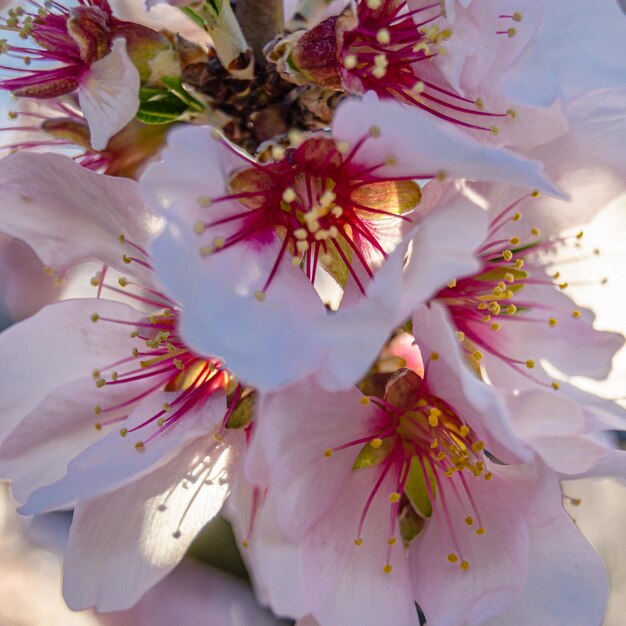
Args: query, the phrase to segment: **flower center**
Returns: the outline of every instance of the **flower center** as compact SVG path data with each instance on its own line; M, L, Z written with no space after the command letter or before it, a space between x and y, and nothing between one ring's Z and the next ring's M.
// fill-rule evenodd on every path
M142 400L154 393L161 391L171 392L173 399L163 404L160 410L149 416L141 423L130 428L123 426L119 432L123 437L140 431L150 424L156 424L157 428L147 439L139 439L134 446L140 453L148 443L184 418L191 411L201 406L216 392L231 392L232 398L221 425L214 435L216 442L220 440L243 390L217 358L198 356L183 342L178 333L179 310L176 304L163 293L124 277L119 278L115 286L109 278L109 271L105 268L90 280L92 285L98 287L98 298L104 290L126 298L141 308L152 310L142 321L136 322L106 317L93 313L91 321L129 326L129 355L92 371L96 386L103 391L103 402L93 410L102 419L95 425L97 429L116 423L123 424ZM149 267L147 253L121 235L120 240L124 245L132 247L134 256L124 255L124 261ZM106 403L108 389L118 401ZM128 389L119 402L120 384Z
M400 222L409 219L401 214L412 209L421 201L420 187L410 179L376 176L384 162L371 165L360 165L354 159L367 136L353 148L327 138L314 138L306 140L297 147L278 152L280 159L268 165L256 164L235 174L229 181L230 193L218 198L198 198L199 205L206 207L225 201L236 201L243 209L217 221L199 221L194 229L203 236L208 228L215 235L212 244L201 247L201 254L207 256L244 242L258 246L271 242L277 234L282 242L273 268L257 298L262 300L284 256L290 254L292 265L303 269L310 281L315 282L318 263L343 287L350 275L361 291L365 293L364 276L372 278L375 265L388 254L387 244L378 234L378 222L385 218ZM219 228L230 229L230 233L222 235L217 232ZM377 137L377 129L372 129L370 137Z
M443 400L429 393L426 372L424 379L410 369L400 369L388 381L384 399L363 396L362 404L374 403L380 408L366 436L324 452L329 459L336 451L357 446L361 448L353 466L354 470L377 467L378 477L362 512L354 545L363 545L362 531L371 504L386 478L391 478L396 486L388 497L391 506L387 561L383 571L390 573L392 569L389 563L392 546L397 543L396 528L400 531L405 547L419 535L428 519L435 513L451 548L445 556L450 563L457 563L464 572L470 568L469 562L464 558L457 521L451 516L448 500L452 497L460 500L466 512L461 524L465 527L476 527L475 534L481 536L485 534L480 515L466 478L490 480L494 477L487 469L483 442L476 438L455 409Z
M410 11L405 0L362 0L358 3L355 27L342 33L339 57L343 70L344 80L350 89L350 82L356 80L366 90L372 90L382 97L398 99L427 111L443 119L468 128L498 133L498 128L493 125L484 125L479 119L515 118L515 111L497 112L485 112L482 100L473 100L463 97L451 88L426 80L427 72L422 69L425 63L437 57L447 55L447 50L442 44L454 35L449 27L441 29L435 22L442 17L441 4L437 1ZM514 16L500 16L517 22L522 16L515 12ZM511 37L515 35L515 28L504 31Z

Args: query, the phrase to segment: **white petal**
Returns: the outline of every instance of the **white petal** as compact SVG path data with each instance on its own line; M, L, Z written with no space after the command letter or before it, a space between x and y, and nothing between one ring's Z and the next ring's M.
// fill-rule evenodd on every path
M111 51L108 55L91 65L88 72L82 80L78 92L80 107L89 125L92 147L96 150L104 150L107 146L109 139L127 125L134 117L139 107L139 94L140 80L139 73L126 52L126 44L124 39L118 38L113 42Z

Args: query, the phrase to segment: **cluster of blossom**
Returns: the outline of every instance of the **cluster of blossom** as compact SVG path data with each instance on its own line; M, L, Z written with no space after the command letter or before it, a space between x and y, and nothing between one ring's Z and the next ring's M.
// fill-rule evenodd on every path
M32 261L2 271L19 273L11 298L49 304L0 334L0 472L27 516L74 509L64 567L64 595L71 608L128 609L177 565L200 529L220 511L231 520L261 603L302 626L419 626L598 626L602 621L608 584L602 563L563 508L562 479L626 475L626 458L602 433L625 429L620 405L583 391L569 381L573 376L604 380L624 339L620 334L594 329L594 312L576 305L554 264L565 249L582 256L585 224L626 190L626 20L615 0L301 0L297 3L268 0L143 2L24 0L5 9L0 87L16 96L0 171L0 229L4 250L19 244ZM90 296L63 297L62 283L79 280L89 266Z

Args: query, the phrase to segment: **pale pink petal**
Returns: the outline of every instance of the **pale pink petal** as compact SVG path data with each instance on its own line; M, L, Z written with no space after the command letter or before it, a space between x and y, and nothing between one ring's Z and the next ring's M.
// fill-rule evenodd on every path
M0 432L0 440L4 440L23 418L38 407L48 395L70 383L90 377L94 369L117 360L129 350L129 326L118 324L92 323L91 316L96 310L102 316L129 322L139 321L140 315L128 306L104 300L71 300L50 305L31 318L13 326L0 335L0 350L11 357L3 359L0 368L1 393L0 398L0 410L3 416ZM36 375L38 370L44 375Z
M428 113L390 101L381 101L370 95L362 100L348 99L338 107L333 122L333 134L337 139L346 141L353 146L375 126L380 129L380 137L368 139L359 151L359 162L383 164L388 157L394 157L394 163L382 166L378 172L391 175L427 178L442 172L447 176L506 183L529 188L536 188L558 196L561 192L545 177L541 164L517 156L503 149L492 148L476 140L449 124L435 120Z
M42 513L63 507L77 500L92 498L105 494L162 467L186 445L195 439L202 438L213 442L214 449L220 447L210 436L211 431L225 415L226 407L224 396L216 394L203 403L190 407L180 419L167 428L160 428L156 420L134 432L132 430L161 411L165 403L172 405L181 393L160 391L152 394L140 402L125 421L125 427L130 431L124 438L117 432L113 432L101 439L69 462L66 475L56 482L34 492L20 511L24 514ZM145 447L139 450L135 447L138 441L145 441ZM205 448L209 447L205 440ZM154 439L147 441L154 435Z
M502 614L481 624L481 626L517 626L524 624L547 626L599 626L603 621L608 590L608 582L606 572L600 556L587 542L569 516L564 511L548 525L530 529L529 567L525 589L515 604Z
M477 516L450 488L438 496L433 515L424 532L410 549L411 570L416 597L429 622L438 626L459 626L467 624L481 624L485 619L502 613L519 597L525 585L528 565L529 534L525 508L530 487L522 475L516 480L502 478L496 468L489 466L495 477L487 482L481 477L468 477L468 488L475 502L485 534L481 536L476 534L476 524L470 528L463 522L467 515ZM448 562L447 555L457 553L460 548L461 554L457 556L469 562L469 569L464 571L455 563ZM447 515L441 504L442 496L446 498ZM459 548L452 541L452 531L456 536ZM556 503L560 507L560 497L555 493ZM553 488L558 484L553 478Z
M27 242L44 262L56 270L61 271L92 257L108 265L127 268L121 256L129 251L119 243L120 233L139 246L145 246L158 226L158 221L144 206L138 194L136 183L125 179L105 176L88 171L64 156L53 154L38 154L23 152L10 155L0 161L0 184L3 194L3 202L0 211L0 231Z
M57 299L63 290L63 286L56 284L52 278L44 273L44 265L33 250L26 244L21 241L0 235L0 309L7 312L13 321L18 321L34 314L45 305Z
M326 393L311 379L306 379L277 393L264 395L258 409L258 421L252 447L260 446L267 461L269 484L275 492L278 524L291 540L298 542L344 490L344 484L351 473L355 455L355 448L337 451L329 459L325 455L325 451L362 437L377 409L373 405L365 406L360 403L362 395L356 388L346 392ZM246 477L254 484L256 476L249 470Z
M79 502L76 508L65 558L64 577L64 595L69 606L77 610L93 606L100 611L125 610L135 604L143 594L176 566L199 531L220 509L230 490L233 468L238 455L235 445L208 451L206 441L197 440L180 450L175 457L137 481L97 498Z
M186 559L161 582L147 592L136 606L127 611L99 615L98 620L104 626L171 626L175 624L186 626L197 624L203 626L286 626L284 622L275 617L259 606L250 588L245 582L219 570Z
M479 380L462 360L458 341L455 337L445 308L436 301L418 308L413 318L413 333L427 365L427 375L430 392L446 401L478 436L485 442L487 449L503 462L513 462L520 459L529 460L531 456L516 434L509 414L499 391ZM437 355L437 360L431 357L433 352Z
M389 518L389 501L387 495L395 489L390 480L385 482L368 512L362 534L363 544L357 547L354 542L361 512L377 478L377 469L371 468L356 471L351 474L345 487L343 496L335 500L334 505L305 538L302 546L305 579L309 587L312 614L322 626L378 626L389 623L391 614L394 626L418 626L419 622L410 585L409 566L400 541L392 547L388 558ZM389 574L383 570L388 563L394 568Z
M79 104L89 126L92 147L96 150L104 150L107 146L109 139L127 125L134 117L139 107L139 94L140 80L139 73L126 52L126 42L122 37L113 41L111 52L91 65L81 81L78 92Z
M0 445L0 476L12 480L12 495L18 502L24 502L35 489L59 480L65 475L69 461L100 439L112 427L103 427L102 431L95 428L98 418L93 409L103 399L102 390L96 388L94 379L90 377L70 382L47 395L39 406L25 416L13 431ZM107 388L106 400L112 406L132 397L126 384ZM120 410L113 414L107 414L107 418L124 415ZM142 387L132 386L133 393L140 393ZM143 387L155 384L149 380Z

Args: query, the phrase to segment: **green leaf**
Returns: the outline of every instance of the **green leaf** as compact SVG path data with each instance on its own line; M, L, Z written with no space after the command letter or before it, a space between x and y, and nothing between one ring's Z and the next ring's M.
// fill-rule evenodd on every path
M406 547L421 533L425 525L425 519L418 514L411 505L407 503L407 505L403 507L398 517L398 522L401 536Z
M170 94L176 97L184 103L191 109L200 112L206 109L204 105L190 94L184 87L180 78L176 76L167 76L161 78L161 81L167 89Z
M427 518L431 517L433 509L426 481L420 460L416 457L412 457L411 463L404 491L417 513L423 517ZM430 483L430 491L434 496L436 493L436 482L434 472L427 462L425 465Z
M192 21L197 25L203 29L205 22L202 17L197 14L194 10L189 7L177 7L186 17Z
M140 121L146 124L168 124L180 119L187 110L186 105L178 99L173 97L168 97L141 103L136 116Z

